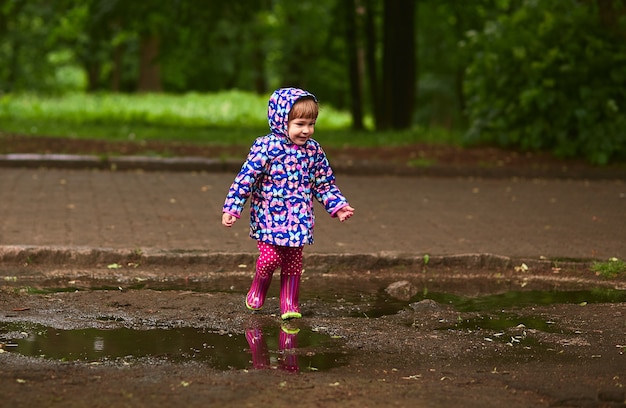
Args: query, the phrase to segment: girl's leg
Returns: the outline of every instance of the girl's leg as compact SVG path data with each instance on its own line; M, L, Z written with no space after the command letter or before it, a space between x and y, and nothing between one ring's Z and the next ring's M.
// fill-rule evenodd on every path
M281 247L281 284L280 301L281 315L282 319L301 318L299 303L299 290L303 264L302 259L302 247Z
M252 282L251 287L246 297L246 305L249 310L259 310L264 304L274 271L280 266L280 256L275 246L261 242L258 242L257 246L260 253L256 263L255 275Z

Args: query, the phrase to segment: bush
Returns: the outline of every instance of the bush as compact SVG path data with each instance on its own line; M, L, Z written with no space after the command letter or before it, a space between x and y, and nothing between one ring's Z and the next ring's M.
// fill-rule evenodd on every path
M603 164L626 157L626 70L626 43L622 35L603 24L592 3L573 0L525 0L517 10L487 24L481 33L469 33L468 46L474 57L467 70L464 88L467 98L467 111L470 122L467 138L471 141L493 143L506 147L517 147L527 150L550 150L560 157L583 157L594 164Z

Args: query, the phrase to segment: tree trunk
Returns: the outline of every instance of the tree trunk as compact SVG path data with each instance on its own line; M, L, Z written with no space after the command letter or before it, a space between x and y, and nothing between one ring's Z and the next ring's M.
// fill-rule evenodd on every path
M111 82L110 86L112 92L120 92L121 88L122 74L122 63L124 51L124 47L122 44L118 44L113 51L113 63L111 75Z
M98 62L94 61L90 61L86 67L88 84L87 82L87 92L96 92L99 88L100 70L100 66Z
M19 79L19 57L22 47L22 36L9 36L9 21L20 16L22 12L23 7L25 7L25 2L15 2L12 6L8 8L9 13L0 13L0 38L2 38L3 47L6 47L9 54L8 61L2 61L2 64L6 66L6 83L2 83L2 78L0 78L0 87L5 92L10 92L14 90Z
M626 6L621 2L614 0L594 0L597 5L601 22L605 28L623 39L626 37L626 33L622 29L623 25L619 25L619 21L626 15Z
M252 55L253 78L254 82L254 89L257 94L261 95L267 92L269 87L267 83L265 65L265 56L259 44L259 41L256 41Z
M348 72L350 87L350 107L352 119L352 128L355 130L364 130L363 120L362 99L362 80L361 71L359 65L357 35L356 7L355 0L342 0L345 7L346 29L346 40L348 51Z
M364 0L364 18L365 40L365 64L372 109L376 129L384 128L383 123L382 110L383 102L380 96L380 88L376 56L377 42L376 27L374 19L375 12L374 7L374 0Z
M149 34L151 35L142 36L140 48L140 61L138 87L138 92L158 92L162 91L160 65L158 60L160 44L160 39L155 35Z
M416 50L415 27L415 16L416 0L384 0L383 85L384 119L385 127L393 129L407 129L411 127L416 94Z

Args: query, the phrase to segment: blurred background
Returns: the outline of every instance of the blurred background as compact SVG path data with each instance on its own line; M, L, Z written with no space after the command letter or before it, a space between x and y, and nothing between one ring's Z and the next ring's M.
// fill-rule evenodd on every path
M233 1L197 0L0 0L0 134L10 135L126 139L156 138L227 144L249 144L252 136L241 142L245 131L266 132L267 126L264 114L269 93L280 86L304 87L318 96L323 108L319 124L334 132L337 143L447 143L462 146L481 144L528 151L547 151L559 157L582 158L597 165L626 160L626 2L618 0L262 0Z

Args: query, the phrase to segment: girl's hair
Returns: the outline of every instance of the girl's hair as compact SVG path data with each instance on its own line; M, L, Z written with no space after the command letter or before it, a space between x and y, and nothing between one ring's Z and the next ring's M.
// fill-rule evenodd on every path
M297 100L292 107L290 111L288 116L288 120L301 119L299 118L312 119L317 119L319 111L319 107L317 102L314 98L309 96L305 96Z

